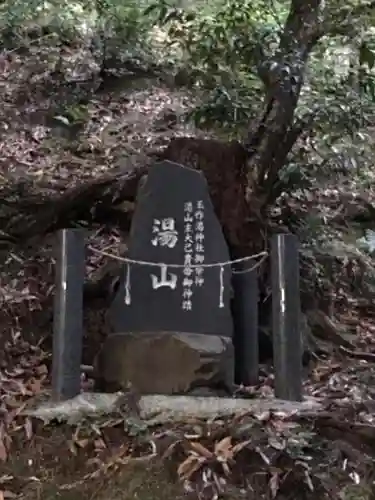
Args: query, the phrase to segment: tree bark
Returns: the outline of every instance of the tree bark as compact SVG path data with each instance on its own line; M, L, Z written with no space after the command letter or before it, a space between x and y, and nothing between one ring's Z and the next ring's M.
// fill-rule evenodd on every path
M319 23L321 0L294 0L281 37L279 47L272 59L268 61L263 61L259 66L259 74L265 86L264 112L256 128L249 134L248 147L251 158L248 167L249 174L258 172L251 185L252 194L259 204L259 209L262 214L269 204L273 202L280 193L278 188L279 172L284 165L293 146L305 127L305 124L295 120L295 113L304 79L304 75L309 54L318 41L321 35Z
M134 203L139 180L145 174L145 169L139 169L120 175L106 175L85 183L67 189L61 194L44 195L37 190L35 185L33 194L24 185L19 183L3 187L0 191L0 248L7 249L10 245L26 244L35 237L42 236L81 221L92 223L109 223L116 224L125 231L129 229L132 210L120 209L125 202Z
M167 159L201 171L206 177L215 211L221 223L226 238L232 249L246 246L247 237L246 222L249 215L249 209L246 197L247 182L246 177L246 170L247 152L237 141L226 143L215 140L208 140L192 138L177 138L172 140L167 148L159 155L159 159Z

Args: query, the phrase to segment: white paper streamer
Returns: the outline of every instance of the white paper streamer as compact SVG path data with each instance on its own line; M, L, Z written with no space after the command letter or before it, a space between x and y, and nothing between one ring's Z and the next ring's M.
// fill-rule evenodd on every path
M224 268L222 265L220 268L220 293L219 304L219 308L224 308Z
M130 277L130 268L131 264L129 262L126 267L126 272L125 291L125 303L126 305L130 305L131 303L131 296Z

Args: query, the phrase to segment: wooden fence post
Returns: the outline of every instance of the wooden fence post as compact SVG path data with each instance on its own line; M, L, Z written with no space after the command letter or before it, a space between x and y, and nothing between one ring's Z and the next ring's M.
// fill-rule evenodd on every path
M53 339L52 382L52 396L54 400L62 400L71 398L79 394L81 383L81 373L80 369L82 353L83 325L83 291L85 264L84 239L83 231L79 229L64 229L59 232L56 265L56 282L54 312Z
M245 266L240 266L237 264L233 274L233 287L234 291L233 308L233 313L235 332L234 338L235 358L235 375L236 383L246 386L256 385L258 383L259 369L258 306L259 294L257 269L248 271ZM251 269L252 263L251 261L245 265Z
M301 330L300 309L299 262L298 238L291 234L277 234L272 237L271 258L272 282L273 349L275 380L275 394L277 398L296 401L302 401L302 363L303 347Z

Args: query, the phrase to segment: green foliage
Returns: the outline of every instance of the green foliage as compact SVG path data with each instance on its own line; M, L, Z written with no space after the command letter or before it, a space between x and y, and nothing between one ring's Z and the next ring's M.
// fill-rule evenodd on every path
M275 54L289 7L289 2L275 2L268 0L221 0L208 6L194 3L188 8L182 8L166 0L160 0L145 9L145 16L152 16L167 34L169 47L176 54L176 66L187 69L195 86L205 91L204 104L191 115L197 125L224 127L228 130L235 128L240 129L247 126L248 122L259 110L259 104L263 96L263 86L258 75L258 65ZM344 36L325 38L312 55L306 76L306 81L297 111L297 118L305 117L313 112L316 116L316 129L324 136L329 130L328 148L345 134L351 135L366 125L367 115L371 113L375 96L375 85L373 68L375 61L375 51L371 44L371 37L365 29L350 39ZM332 9L338 19L341 14L340 5ZM343 47L349 48L349 53L339 54ZM348 70L342 70L349 64Z
M206 103L192 116L197 124L209 125L218 124L231 127L244 125L254 112L254 107L250 104L259 100L261 87L257 74L257 66L261 56L271 53L277 43L282 20L286 13L278 2L271 4L265 0L226 0L216 3L210 10L197 7L188 9L184 9L168 4L165 0L161 0L147 8L144 15L155 15L160 25L167 32L170 45L179 57L179 65L188 68L197 86L207 91Z
M79 42L86 42L93 38L96 42L99 37L104 40L114 53L126 49L137 49L144 43L151 25L143 15L144 5L134 0L125 3L119 0L78 0L73 2L69 0L45 2L41 0L32 0L28 2L21 0L12 1L7 0L0 5L0 26L3 42L9 48L18 48L22 46L28 46L47 36L55 35L56 42L68 44Z
M246 126L250 119L254 117L255 106L254 105L256 86L257 82L254 82L253 86L240 85L230 87L218 86L208 93L202 105L191 112L189 116L197 126L206 127L215 127L218 123L223 128L229 132L232 128L235 130L242 126Z
M29 3L24 0L18 0L14 3L12 0L7 0L1 4L0 13L0 26L2 26L2 37L6 36L8 43L13 42L14 48L34 42L47 36L55 35L59 38L61 42L68 42L78 37L84 36L94 25L94 19L87 16L83 5L79 2L73 3L67 0L61 2L56 0L48 2L44 2L41 0L31 0Z
M106 31L106 35L115 37L120 44L125 43L130 46L145 40L147 33L150 28L150 23L147 23L143 15L142 3L135 1L131 1L123 2L119 0L97 0L96 5L97 7L98 23Z
M61 115L55 116L55 120L59 121L64 124L68 126L68 125L73 124L83 123L87 121L89 117L87 106L81 104L81 105L77 104L77 105L68 106Z
M158 22L167 32L171 44L178 49L182 57L197 73L197 81L212 88L219 84L228 84L233 83L234 79L244 73L254 70L261 50L263 51L273 43L277 42L277 36L279 25L275 19L264 9L264 2L248 0L227 0L216 5L215 11L207 13L191 9L186 10L170 6L164 0L152 5L145 11L145 15L156 14Z

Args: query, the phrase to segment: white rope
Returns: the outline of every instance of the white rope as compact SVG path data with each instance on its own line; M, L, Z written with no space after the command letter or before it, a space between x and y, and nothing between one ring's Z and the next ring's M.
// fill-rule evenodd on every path
M268 254L266 251L260 252L260 253L229 261L219 262L208 264L189 264L188 266L184 265L158 262L143 261L139 260L130 259L126 257L122 257L99 250L89 246L89 249L95 253L117 260L128 263L148 266L161 267L165 266L169 268L205 268L222 267L235 264L249 261L261 257L263 259L252 268L243 270L237 272L246 272L250 271L259 265Z

